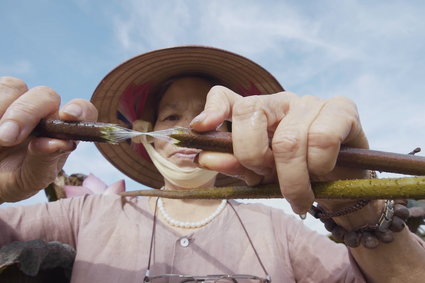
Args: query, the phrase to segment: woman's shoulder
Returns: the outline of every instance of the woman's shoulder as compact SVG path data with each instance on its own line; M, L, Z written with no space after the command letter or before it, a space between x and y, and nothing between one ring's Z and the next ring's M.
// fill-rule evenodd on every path
M59 200L56 204L67 210L77 211L86 214L100 214L107 213L110 215L130 209L142 210L146 210L148 206L147 198L125 197L120 196L116 194L92 194L78 197L63 199Z

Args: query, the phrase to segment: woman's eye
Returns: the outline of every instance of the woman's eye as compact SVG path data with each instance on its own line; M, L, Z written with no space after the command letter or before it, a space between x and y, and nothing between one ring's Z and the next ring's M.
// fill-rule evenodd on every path
M177 121L179 118L179 116L175 114L172 114L167 116L162 120L165 121Z

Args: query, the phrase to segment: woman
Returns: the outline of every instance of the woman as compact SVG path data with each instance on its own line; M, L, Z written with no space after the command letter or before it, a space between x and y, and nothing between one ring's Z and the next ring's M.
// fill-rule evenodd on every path
M343 98L324 100L310 96L301 97L284 91L269 73L246 58L221 50L202 47L178 47L151 52L132 59L112 71L98 86L92 100L98 110L100 121L130 124L137 128L151 122L155 130L178 126L189 126L200 131L215 129L226 130L225 120L231 120L235 155L195 151L191 149L179 149L163 141L154 140L155 151L146 143L140 148L139 140L117 146L99 145L100 150L115 166L134 179L156 188L173 189L212 187L216 176L209 169L240 178L251 185L277 181L296 214L305 214L313 200L309 181L367 177L369 172L334 167L340 144L367 148L367 140L361 128L355 104ZM156 282L185 282L181 274L203 275L212 274L249 274L250 282L264 282L270 276L274 282L289 282L392 281L419 282L424 276L425 251L423 244L406 229L394 234L394 240L371 250L363 247L347 248L307 229L298 221L274 209L258 205L242 205L234 202L140 199L122 199L117 196L91 196L24 208L8 208L0 211L0 246L14 240L28 240L36 238L66 242L77 248L72 282L139 282L144 278ZM23 82L9 77L1 80L0 161L0 198L4 201L13 201L27 197L53 180L68 155L75 147L74 142L42 138L27 138L39 118L51 116L74 120L96 120L97 113L93 105L83 100L73 100L59 111L59 96L45 86L28 90ZM363 208L333 219L349 232L365 225L377 223L384 209L382 200L363 204ZM337 211L358 204L351 201L323 201L319 203L327 211ZM222 176L216 178L218 185L235 183L233 178ZM238 282L245 282L244 276L234 276ZM271 95L251 96L259 93L275 93ZM212 87L218 82L225 85ZM270 149L269 136L273 141ZM161 175L152 162L160 169Z

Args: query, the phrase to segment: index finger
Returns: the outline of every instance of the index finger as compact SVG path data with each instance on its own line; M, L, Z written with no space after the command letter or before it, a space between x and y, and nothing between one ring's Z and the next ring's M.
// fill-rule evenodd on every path
M33 88L26 92L17 99L11 103L4 113L0 120L0 145L6 146L10 146L18 144L28 137L33 129L42 118L47 117L57 112L60 102L60 96L54 91L47 87L41 86Z
M198 131L208 131L217 129L225 120L230 120L232 115L232 109L237 100L241 99L241 96L229 89L225 87L221 86L214 86L207 95L206 103L203 111L191 121L190 127Z
M4 113L11 103L28 90L27 85L22 80L12 77L1 77L0 80L0 118L2 117Z

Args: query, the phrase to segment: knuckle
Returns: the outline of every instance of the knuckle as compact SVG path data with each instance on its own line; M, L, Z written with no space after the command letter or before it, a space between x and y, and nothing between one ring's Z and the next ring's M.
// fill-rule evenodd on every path
M301 101L307 105L323 105L325 102L326 101L316 96L310 95L305 95L300 98L300 102Z
M266 156L267 152L266 151L256 150L251 150L249 151L244 151L243 154L240 154L237 156L240 163L247 167L252 168L259 168L264 167L264 163Z
M295 104L299 102L301 100L301 96L298 95L294 93L290 92L283 92L284 96L285 94L285 99L287 99L287 102L288 100L290 106Z
M342 96L338 96L328 99L327 103L330 103L337 104L340 109L345 112L350 113L355 116L358 116L358 113L357 106L354 101L349 98Z
M224 93L228 90L226 87L220 85L216 85L211 88L209 93L212 95L219 93L223 94Z
M298 151L301 145L301 139L300 135L292 131L285 131L285 133L277 134L273 137L272 142L272 149L275 155L278 155L279 157L292 156Z
M317 101L321 100L321 99L315 96L308 94L305 95L300 98L303 100L313 101Z
M207 101L213 99L218 100L222 102L223 100L232 101L241 98L241 96L230 89L224 86L218 85L214 85L210 90L207 95Z
M26 84L23 80L13 77L7 76L4 76L0 77L0 84L6 86L6 87L15 89L21 92L24 92L29 89L28 88Z
M334 133L330 133L326 131L318 129L317 129L310 131L308 134L308 146L311 148L326 149L328 148L339 147L342 141L341 142L341 137Z
M335 134L322 131L315 131L309 133L308 142L308 166L309 172L317 176L321 176L326 174L332 171L335 165L333 161L331 152L337 151L340 147L341 141L341 137Z
M22 117L25 121L26 119L31 120L40 112L37 106L37 105L32 104L24 101L16 101L7 111L5 115L5 117L11 118L16 117Z
M215 99L220 100L224 97L227 97L230 92L231 91L227 88L223 86L219 85L214 85L210 90L207 95L207 100Z
M236 102L233 107L233 118L237 118L242 119L250 117L259 109L258 96L251 96L243 98L237 101Z
M32 94L27 93L32 97L27 96L17 100L9 107L5 115L5 116L10 117L23 117L23 119L31 119L34 117L38 117L50 109L50 110L58 108L60 103L60 96L53 91L49 88L45 87L36 87L36 90L32 89Z
M355 105L354 101L347 97L343 96L336 96L328 99L331 101L334 101L340 103L346 104L351 106L355 106Z
M288 91L285 91L280 93L283 94L288 97L292 99L292 98L294 99L299 98L299 95L296 94L292 92Z
M40 97L50 102L53 102L59 104L60 102L60 96L52 89L46 86L37 86L33 88L30 90L40 96L42 96Z
M228 94L229 90L223 86L217 85L211 88L207 95L205 108L208 109L221 109L225 103L224 102L229 100L228 98Z

